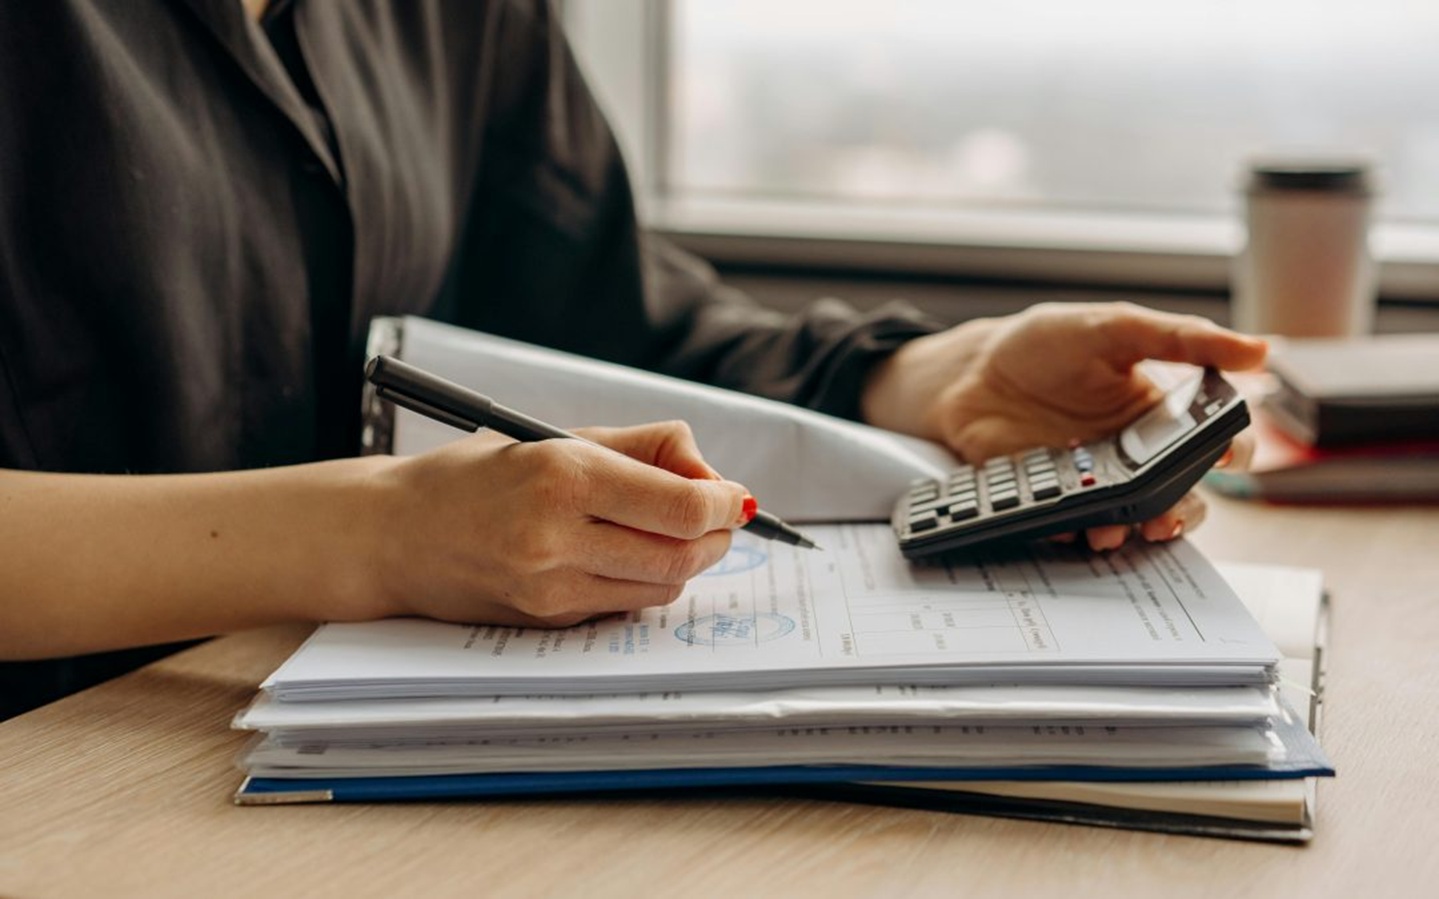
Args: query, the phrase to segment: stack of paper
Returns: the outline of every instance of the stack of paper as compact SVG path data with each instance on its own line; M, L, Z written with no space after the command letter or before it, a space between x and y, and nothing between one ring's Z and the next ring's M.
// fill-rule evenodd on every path
M1039 820L1288 842L1304 842L1312 837L1317 780L1305 779L1125 783L1117 782L1035 782L993 781L830 784L790 790L809 796ZM1283 653L1278 690L1292 712L1312 732L1317 731L1323 684L1322 651L1326 636L1327 604L1319 571L1286 567L1227 564L1220 569Z
M261 696L236 723L265 733L247 757L247 801L504 794L695 785L918 781L1292 779L1332 773L1300 715L1279 700L1273 687L1282 656L1223 578L1187 543L1133 547L1102 556L1053 545L974 561L916 566L903 560L886 525L845 525L813 528L826 552L810 552L739 536L729 555L668 607L557 631L460 626L410 620L324 626L266 682Z

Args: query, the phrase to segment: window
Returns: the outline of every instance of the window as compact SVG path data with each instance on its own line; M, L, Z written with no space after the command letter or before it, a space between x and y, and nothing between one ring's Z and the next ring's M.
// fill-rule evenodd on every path
M616 91L615 65L592 65L609 108L618 108L631 158L640 160L652 222L733 254L753 235L750 252L812 253L837 240L851 259L857 247L953 265L984 274L1023 274L1027 264L1062 277L1222 285L1238 241L1239 182L1245 161L1260 155L1356 155L1374 161L1381 187L1375 248L1386 264L1386 292L1439 293L1439 101L1438 6L1424 0L1201 0L1182 4L1129 0L1012 0L1003 4L957 0L686 0L634 2L628 26L609 0L573 0L586 58L593 63L592 21L604 17L609 52L629 60L629 89Z

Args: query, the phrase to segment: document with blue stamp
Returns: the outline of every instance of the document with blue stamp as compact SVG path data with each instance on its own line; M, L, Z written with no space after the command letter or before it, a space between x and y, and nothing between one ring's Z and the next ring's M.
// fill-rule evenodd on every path
M802 551L737 535L734 548L718 566L694 580L675 604L561 630L476 627L415 620L325 625L263 685L279 700L630 693L659 690L757 690L800 686L1030 684L1108 686L1236 686L1271 683L1280 654L1214 567L1190 544L1134 545L1101 556L1054 545L969 562L916 565L903 559L886 524L849 524L811 528L825 552Z

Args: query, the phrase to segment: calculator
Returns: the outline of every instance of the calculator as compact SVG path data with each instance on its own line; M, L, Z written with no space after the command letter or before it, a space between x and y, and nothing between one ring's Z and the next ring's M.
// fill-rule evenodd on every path
M904 557L913 558L1000 542L1017 542L1100 525L1135 523L1154 518L1173 506L1226 451L1232 438L1250 423L1245 401L1215 369L1207 369L1175 385L1158 404L1113 437L1059 448L1038 448L958 468L939 480L925 478L912 483L897 503L891 522Z

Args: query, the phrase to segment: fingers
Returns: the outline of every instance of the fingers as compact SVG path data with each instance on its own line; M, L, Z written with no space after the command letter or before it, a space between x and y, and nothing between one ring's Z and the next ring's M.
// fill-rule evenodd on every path
M686 427L669 423L639 428L588 431L585 435L610 443L621 452L585 441L556 439L525 444L478 436L396 463L390 477L377 484L388 500L385 520L399 520L404 547L385 568L398 573L383 587L395 614L414 614L454 621L561 626L601 615L665 604L679 596L685 582L717 562L729 548L730 529L745 521L745 487L719 478L704 464Z
M1105 308L1098 323L1106 358L1121 367L1128 367L1144 359L1153 359L1233 370L1254 368L1262 363L1267 351L1267 344L1261 339L1227 330L1202 317L1161 312L1126 303L1117 303Z
M1092 550L1099 551L1104 551L1116 549L1123 545L1130 533L1130 525L1107 525L1098 527L1090 528L1086 532L1087 542Z
M691 479L720 479L719 475L703 459L691 429L686 422L676 420L650 423L626 428L591 427L578 431L586 438L620 452L639 461Z
M1089 546L1096 551L1104 551L1116 549L1123 545L1133 532L1148 542L1164 542L1175 539L1197 528L1203 521L1207 513L1207 506L1202 496L1196 492L1189 492L1176 505L1158 517L1134 526L1124 525L1111 525L1087 529L1086 536Z
M526 626L565 627L598 617L669 604L682 595L686 582L718 562L730 548L730 531L716 531L689 542L640 532L597 520L569 544L561 560L523 575L497 612L485 616L498 622Z
M743 486L730 481L687 478L626 457L600 453L591 449L588 474L581 486L583 511L594 517L642 531L673 538L694 540L711 531L732 528L744 523L744 501L748 494Z
M1246 471L1250 467L1256 447L1256 443L1253 433L1247 430L1236 435L1222 458L1216 463L1215 467L1238 471Z
M547 513L563 509L665 537L692 540L712 531L737 527L745 522L746 489L737 483L719 480L699 456L687 428L677 422L620 429L585 429L583 436L610 441L616 451L580 441L556 440L512 446L509 452L526 460L526 477L546 486ZM701 474L697 477L664 469L643 459L662 461Z
M681 540L638 531L602 521L590 522L576 541L574 564L585 572L612 579L678 586L718 563L729 549L732 533L728 530L711 531L694 540Z
M570 571L565 576L552 579L544 589L531 590L512 602L469 612L454 619L466 622L481 619L488 623L508 626L553 628L570 627L590 620L669 604L682 596L684 584L658 584L609 578Z

